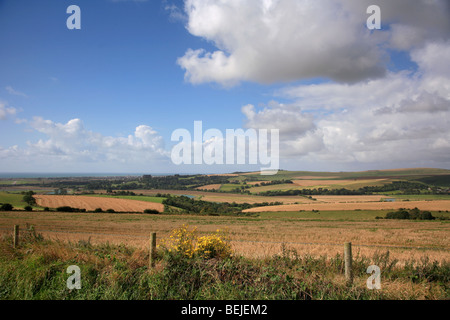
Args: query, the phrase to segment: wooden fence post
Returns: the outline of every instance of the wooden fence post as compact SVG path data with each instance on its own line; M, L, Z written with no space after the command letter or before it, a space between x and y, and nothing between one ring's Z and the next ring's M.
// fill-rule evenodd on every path
M13 247L16 248L18 247L19 243L19 225L14 225L14 229L13 242Z
M348 242L344 244L344 251L345 271L345 276L347 284L348 285L352 285L353 281L352 262L352 255L351 244L352 243Z
M151 233L150 242L150 249L149 264L150 268L154 268L155 264L156 256L156 233Z

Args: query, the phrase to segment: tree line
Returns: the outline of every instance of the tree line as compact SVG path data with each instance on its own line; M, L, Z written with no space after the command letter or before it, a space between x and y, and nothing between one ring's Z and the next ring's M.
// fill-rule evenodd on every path
M413 194L420 193L421 190L426 190L430 187L420 182L400 181L393 181L392 183L381 186L368 186L362 187L358 189L352 190L344 188L334 189L323 188L305 189L283 190L272 190L258 193L259 195L266 196L293 196L302 195L306 196L317 195L370 195L376 193L382 192L386 192L401 191L406 194Z
M226 202L213 202L198 200L184 196L177 196L165 195L167 198L162 202L168 211L168 209L166 206L170 206L179 208L184 210L188 213L203 214L242 214L243 210L255 207L264 206L281 205L283 202L266 202L250 204L248 203L238 203L234 202L230 203Z

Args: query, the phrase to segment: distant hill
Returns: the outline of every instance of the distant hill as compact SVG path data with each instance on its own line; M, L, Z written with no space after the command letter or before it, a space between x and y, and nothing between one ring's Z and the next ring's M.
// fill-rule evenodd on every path
M238 173L238 175L243 175L247 177L257 176L261 180L274 180L304 177L308 179L353 179L388 178L400 177L403 178L410 177L417 178L433 176L450 176L450 170L434 168L402 168L398 169L371 170L356 172L326 172L304 171L286 171L288 170L279 171L276 175L270 176L261 176L259 171L255 172Z

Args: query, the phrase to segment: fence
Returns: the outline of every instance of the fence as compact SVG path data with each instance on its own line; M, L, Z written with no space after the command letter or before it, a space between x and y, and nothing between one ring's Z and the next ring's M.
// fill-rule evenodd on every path
M344 263L346 284L351 285L353 281L352 263L353 259L352 254L352 246L386 248L395 248L418 249L443 250L449 250L446 248L434 247L430 248L424 247L391 246L369 245L354 245L350 242L346 242L343 247L344 255ZM155 268L156 254L157 233L153 232L150 234L149 257L149 265L150 269ZM311 243L289 242L263 241L231 240L237 242L271 243L288 244L319 245L323 245L342 246L342 244L332 243ZM16 248L20 246L19 238L20 240L20 229L19 225L14 225L13 232L13 247ZM108 234L67 231L45 230L40 230L44 232L51 232L72 233L94 235L100 235L104 236ZM148 238L147 236L135 235L125 235L128 236L132 236L140 238ZM0 227L0 230L8 230L8 228ZM114 236L117 234L109 234L110 236Z

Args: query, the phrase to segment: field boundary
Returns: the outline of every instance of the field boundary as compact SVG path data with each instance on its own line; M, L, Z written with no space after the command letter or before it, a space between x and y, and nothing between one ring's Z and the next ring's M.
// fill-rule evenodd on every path
M58 230L51 230L42 229L34 231L38 232L55 233L80 234L95 236L107 236L132 237L136 238L149 239L149 236L144 235L128 234L120 234L100 233L84 232L80 231ZM342 246L342 243L326 243L304 242L278 241L262 241L248 240L238 239L236 240L230 240L230 242L243 242L250 243L273 244L302 245L335 246ZM357 247L379 248L398 249L421 250L449 251L449 248L439 247L421 247L405 246L383 245L377 245L357 244L352 242L352 246ZM10 231L12 235L14 230L13 227L9 228L4 227L0 227L0 230Z

